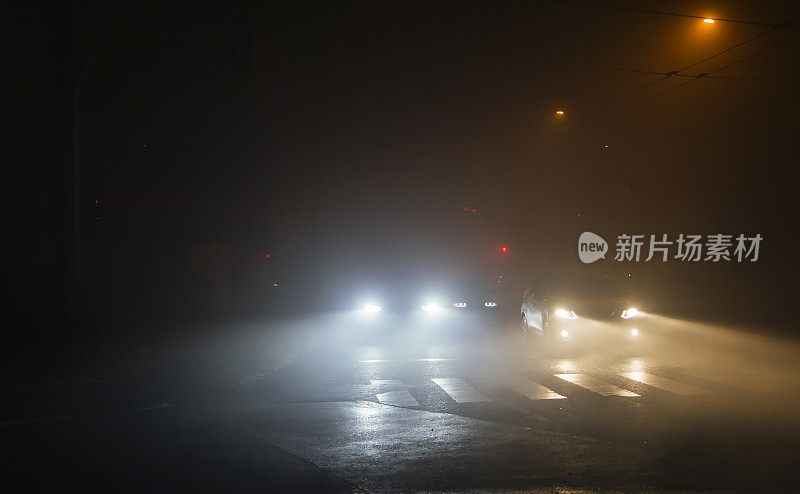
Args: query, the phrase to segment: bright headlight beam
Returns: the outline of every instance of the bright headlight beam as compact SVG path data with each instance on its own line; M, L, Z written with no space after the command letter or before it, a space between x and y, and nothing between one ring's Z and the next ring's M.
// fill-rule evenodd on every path
M465 302L455 302L454 304L453 302L453 307L458 308L465 308L467 307L467 303Z
M624 309L620 317L624 319L629 319L637 316L640 314L637 308L629 308L625 310Z
M422 306L422 310L426 312L435 312L439 310L440 308L438 304L434 302L431 302L427 303Z
M362 307L361 312L367 314L373 314L382 311L382 307L374 304L367 304Z
M637 336L639 333L638 329L634 328L630 330L630 332L632 336Z
M489 301L484 303L484 307L489 308L493 308L497 306L497 303L493 301Z
M569 311L565 309L561 308L560 308L555 311L555 315L560 318L568 319L573 320L578 318L574 311Z
M561 331L561 336L564 338L568 337L569 335L568 331L564 330Z

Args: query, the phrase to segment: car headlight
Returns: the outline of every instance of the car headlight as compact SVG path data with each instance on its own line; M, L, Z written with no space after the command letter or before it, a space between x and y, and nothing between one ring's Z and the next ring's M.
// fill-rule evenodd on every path
M640 313L637 308L630 308L623 310L620 317L624 319L629 319L635 317L636 317L641 314Z
M497 305L497 303L493 301L489 301L484 303L484 307L487 308L495 308Z
M440 310L440 306L435 302L428 302L422 306L422 310L426 312L437 312Z
M361 312L365 314L373 314L382 311L382 307L374 304L366 304L361 308Z
M465 302L454 302L453 305L453 307L462 309L467 307L467 303Z
M555 311L555 315L560 318L566 319L573 320L578 318L574 311L563 309L564 308L560 308Z

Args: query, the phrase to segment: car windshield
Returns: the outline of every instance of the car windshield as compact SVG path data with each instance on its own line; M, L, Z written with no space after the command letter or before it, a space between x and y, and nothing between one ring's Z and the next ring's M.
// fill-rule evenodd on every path
M621 297L624 293L624 289L622 285L609 277L599 276L592 276L563 275L549 277L551 276L542 277L539 282L539 290L547 297L563 297L597 299L613 299Z

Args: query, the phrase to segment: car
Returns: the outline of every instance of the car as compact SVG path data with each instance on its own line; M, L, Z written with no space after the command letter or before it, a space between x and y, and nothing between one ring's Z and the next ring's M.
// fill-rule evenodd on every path
M638 342L644 339L646 314L633 302L631 290L624 283L610 276L583 272L540 272L523 291L520 312L521 328L524 341L534 340L550 348L615 344L621 341Z
M376 290L374 295L357 299L357 310L364 315L416 315L433 317L445 314L479 316L490 319L497 317L506 306L501 303L499 289L493 285L498 282L476 278L463 278L440 283L417 282L406 280L402 282L395 280L382 290Z

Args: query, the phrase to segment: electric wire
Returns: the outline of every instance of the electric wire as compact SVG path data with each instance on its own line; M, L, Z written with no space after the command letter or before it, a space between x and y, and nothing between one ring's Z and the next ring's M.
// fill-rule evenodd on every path
M629 106L616 113L622 113L680 89L703 78L726 79L760 80L760 78L729 76L714 76L711 75L731 66L783 45L796 38L797 36L737 60L731 63L707 73L700 73L693 75L680 73L745 45L763 37L779 29L774 27L753 36L680 69L664 73L650 73L663 75L661 78L638 87L627 93L589 112L588 115L604 110L617 104L672 77L681 77L690 78L689 80ZM542 135L553 131L557 129L574 123L575 118L571 118L548 128L543 131Z
M797 21L793 21L781 23L772 23L768 22L739 19L721 18L687 14L649 9L634 7L617 6L572 0L542 0L547 2L560 4L620 11L624 11L648 14L687 18L703 20L710 19L716 22L725 22L754 25L780 27L784 26L795 27Z

